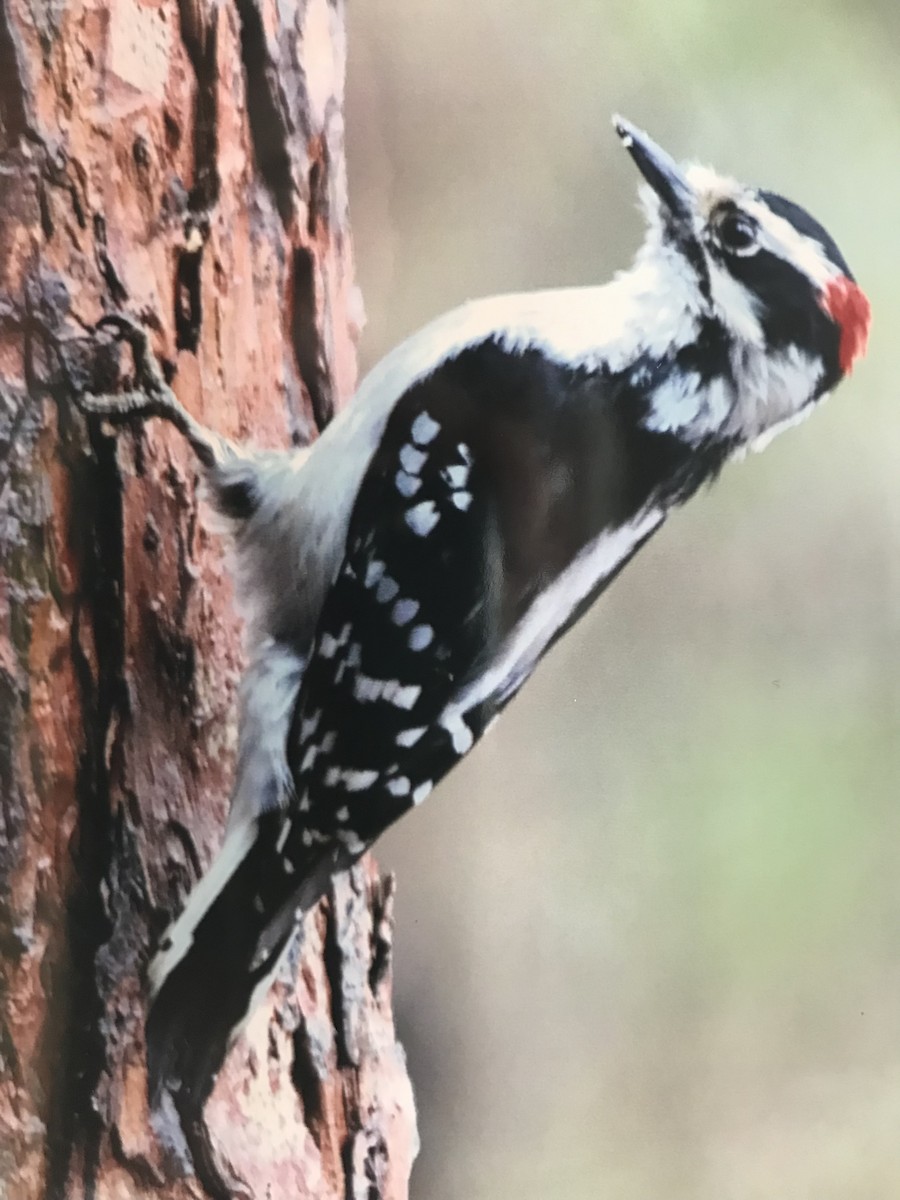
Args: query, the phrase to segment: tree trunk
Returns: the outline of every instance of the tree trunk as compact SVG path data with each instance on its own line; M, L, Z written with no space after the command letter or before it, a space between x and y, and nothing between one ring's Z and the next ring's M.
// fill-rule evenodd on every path
M174 1121L148 1114L143 1055L143 972L155 942L216 848L223 828L235 741L235 690L242 662L239 625L220 538L208 532L193 460L176 433L158 423L118 435L84 422L71 405L72 385L118 385L119 355L104 350L90 328L107 311L122 310L145 323L179 398L196 417L223 433L270 446L311 439L352 392L359 313L348 228L342 121L344 36L342 0L51 0L5 0L0 14L0 720L0 1190L7 1200L67 1197L191 1197L227 1192L230 1175L258 1198L405 1197L416 1139L412 1096L390 1009L391 886L369 861L335 882L333 894L306 922L304 949L232 1051L207 1107L205 1129L186 1143Z

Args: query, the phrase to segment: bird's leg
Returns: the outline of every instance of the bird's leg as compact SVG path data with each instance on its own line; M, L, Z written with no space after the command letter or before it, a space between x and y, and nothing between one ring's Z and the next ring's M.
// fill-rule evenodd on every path
M134 361L135 385L131 390L120 393L99 395L82 391L75 396L76 404L83 413L113 421L125 421L134 417L145 419L156 417L169 421L187 440L200 462L209 471L234 456L236 450L228 440L206 429L187 412L166 382L158 361L150 347L146 330L124 314L108 314L97 323L94 330L112 329L115 336L129 344Z

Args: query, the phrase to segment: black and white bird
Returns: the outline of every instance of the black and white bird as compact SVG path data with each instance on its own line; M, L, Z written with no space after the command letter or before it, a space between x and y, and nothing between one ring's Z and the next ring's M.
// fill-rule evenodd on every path
M223 848L165 937L149 969L151 1007L147 1027L151 1098L168 1089L195 1111L202 1106L233 1036L272 977L300 919L320 898L331 875L355 861L389 825L418 803L473 746L549 650L664 521L727 462L808 415L866 349L870 307L830 234L797 204L696 165L682 169L642 131L617 118L615 128L643 176L647 234L632 267L604 286L544 291L473 301L432 322L385 357L361 383L356 397L310 451L251 453L204 432L168 397L121 405L119 415L137 411L175 419L201 456L215 502L233 521L243 594L251 614L251 660L243 685L238 758L231 815ZM85 408L114 416L115 399L85 398Z

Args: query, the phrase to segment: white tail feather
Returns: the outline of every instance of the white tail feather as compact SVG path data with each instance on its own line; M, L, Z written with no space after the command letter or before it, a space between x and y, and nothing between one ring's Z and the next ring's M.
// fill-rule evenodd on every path
M186 907L178 919L171 925L161 941L159 950L150 963L148 974L151 998L157 995L167 977L189 951L195 930L249 851L256 837L258 823L254 821L230 827L222 848L191 894Z

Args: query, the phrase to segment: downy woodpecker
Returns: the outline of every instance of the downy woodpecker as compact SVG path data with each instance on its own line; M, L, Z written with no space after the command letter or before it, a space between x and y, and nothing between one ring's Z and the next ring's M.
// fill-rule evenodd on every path
M243 682L238 755L230 821L221 851L164 938L149 968L148 1062L153 1103L168 1088L190 1112L202 1108L232 1037L272 977L299 920L321 897L331 875L353 863L391 823L421 801L474 744L547 653L660 525L725 463L808 415L865 350L870 307L830 234L797 204L698 166L682 169L642 131L618 118L614 126L643 177L647 233L632 267L605 286L544 291L473 301L434 321L381 360L311 451L248 453L203 430L180 408L135 335L142 394L81 398L84 409L107 416L160 415L177 423L201 458L214 502L233 522L240 581L250 613L250 664Z

